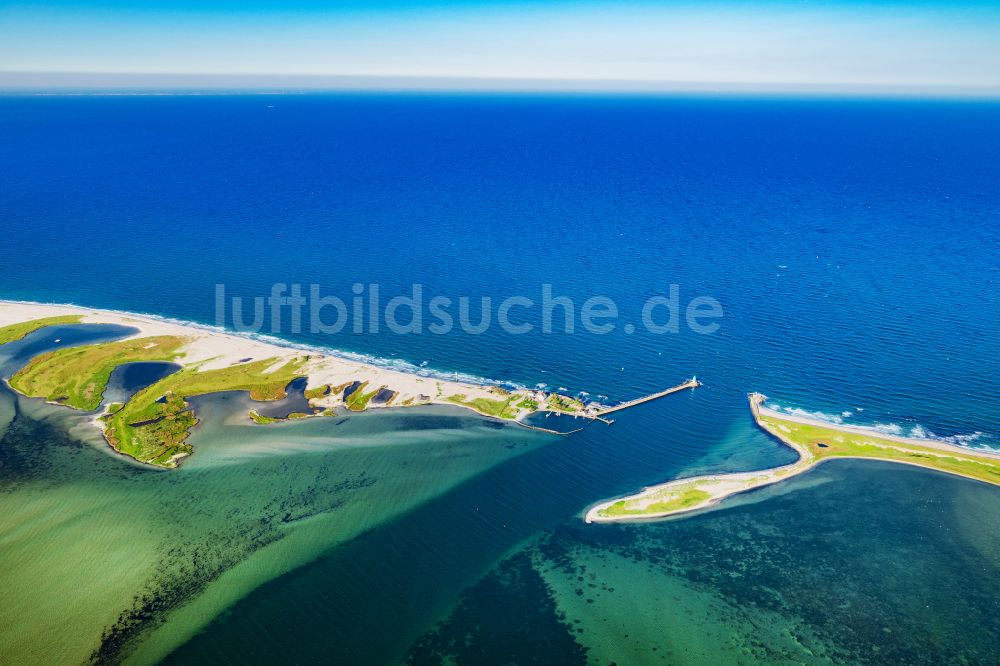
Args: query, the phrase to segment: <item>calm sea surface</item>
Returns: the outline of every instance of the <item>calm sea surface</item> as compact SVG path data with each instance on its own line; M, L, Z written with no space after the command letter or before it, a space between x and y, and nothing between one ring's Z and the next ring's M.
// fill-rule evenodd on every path
M1000 105L987 103L558 97L311 95L306 96L0 97L0 298L76 303L214 324L216 284L238 297L267 296L273 283L316 284L349 302L353 283L378 284L384 301L421 284L426 295L540 299L543 283L580 304L595 293L612 297L622 314L615 332L542 333L539 309L518 311L536 330L512 336L493 326L483 334L291 333L287 318L279 335L290 341L362 354L396 365L628 399L697 375L705 386L618 414L617 423L556 440L444 408L358 415L261 428L242 420L247 398L234 393L201 399L194 457L174 473L147 470L110 456L83 415L0 392L0 646L21 661L162 660L186 664L262 660L353 663L554 663L857 663L990 663L1000 652L1000 493L981 484L884 464L840 461L693 519L630 527L585 526L578 516L592 502L683 474L785 463L791 454L755 430L746 410L745 392L762 390L778 405L907 434L932 434L976 446L1000 446ZM639 326L642 304L677 284L682 305L699 295L715 298L725 310L717 333L652 334ZM0 351L3 376L47 348L126 335L121 326L46 329ZM118 392L155 376L148 369L115 377ZM968 617L983 618L973 639L962 629Z

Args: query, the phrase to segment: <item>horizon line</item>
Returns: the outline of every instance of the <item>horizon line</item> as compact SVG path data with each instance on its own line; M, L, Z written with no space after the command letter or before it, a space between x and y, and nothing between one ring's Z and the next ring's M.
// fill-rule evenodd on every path
M951 99L1000 99L1000 87L895 84L887 83L849 83L759 82L612 79L385 75L210 73L159 72L93 72L0 70L0 93L73 94L138 94L254 92L276 94L331 92L397 92L548 93L688 94L889 97L927 97Z

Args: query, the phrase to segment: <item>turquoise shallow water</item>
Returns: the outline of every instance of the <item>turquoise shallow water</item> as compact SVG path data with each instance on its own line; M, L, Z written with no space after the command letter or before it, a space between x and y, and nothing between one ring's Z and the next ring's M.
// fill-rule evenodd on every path
M266 429L250 425L243 414L240 425L222 425L232 413L234 395L201 400L197 406L204 421L194 439L200 455L175 473L145 469L112 455L83 417L59 408L15 398L4 388L0 499L4 519L0 558L6 581L0 605L0 643L9 659L43 663L131 658L142 664L158 660L238 598L273 577L298 567L338 544L348 542L440 494L469 477L539 445L539 437L522 430L492 428L456 409L423 410L403 415L359 415Z
M587 527L578 524L556 527L504 561L464 594L453 612L418 641L407 654L409 663L501 663L503 654L521 663L646 663L887 664L990 663L996 659L1000 637L996 600L1000 590L1000 546L996 531L981 528L1000 519L1000 502L994 489L930 472L880 463L838 461L820 467L780 487L748 495L723 510L689 519L636 526Z
M575 506L600 488L599 473L581 474L570 484L568 463L588 448L488 423L449 408L359 415L262 428L245 423L246 397L230 394L198 401L203 424L193 439L198 455L177 473L148 470L111 456L74 413L0 393L2 450L4 536L0 548L3 570L15 571L0 602L5 650L27 661L84 661L95 649L99 658L176 663L260 662L473 663L987 663L1000 644L996 610L1000 591L1000 549L996 531L982 528L1000 521L1000 494L985 485L901 466L847 461L829 463L788 483L730 500L724 509L688 519L634 526L588 526L571 516ZM969 617L977 618L977 632L966 632ZM72 622L51 641L53 627Z
M253 402L239 392L196 399L202 422L192 439L196 454L178 471L149 470L112 454L83 414L0 391L0 512L3 516L0 569L11 572L0 601L0 644L22 662L126 661L132 663L296 662L406 663L986 663L1000 648L1000 542L991 528L1000 518L1000 493L983 484L907 467L856 461L829 462L795 480L728 500L721 509L691 518L636 526L591 526L579 521L579 509L638 472L628 464L597 466L607 441L626 447L628 441L603 425L572 438L556 438L490 422L449 407L375 412L263 427L251 425L245 415ZM674 454L671 474L773 464L790 455L749 427L727 433L712 456ZM37 332L18 345L39 351L57 340L128 333L103 327L74 326ZM696 397L667 403L675 410L699 409ZM974 636L965 631L969 617L979 618Z
M971 482L876 464L832 463L788 484L727 503L732 508L683 521L637 527L586 527L578 517L590 503L682 474L787 463L792 454L755 430L746 409L745 392L760 389L779 404L856 422L957 437L974 445L1000 445L1000 301L997 297L1000 124L996 104L846 101L314 95L301 97L99 98L1 98L0 191L0 297L83 303L213 324L215 283L237 296L265 295L274 281L312 283L348 299L352 282L379 282L387 298L420 281L428 294L538 297L541 283L578 300L604 292L633 319L644 299L679 283L683 296L712 295L726 310L718 333L571 335L314 335L283 333L289 340L368 354L384 362L630 398L698 374L705 386L621 413L613 427L596 424L567 440L502 428L455 410L376 413L257 429L242 420L246 398L229 394L201 401L195 456L172 474L143 469L110 454L84 416L0 393L0 577L0 645L26 662L105 660L388 663L579 661L633 663L835 662L982 663L997 653L997 491ZM44 349L128 333L116 328L61 327L0 350L3 373ZM975 636L960 636L968 617L976 617Z

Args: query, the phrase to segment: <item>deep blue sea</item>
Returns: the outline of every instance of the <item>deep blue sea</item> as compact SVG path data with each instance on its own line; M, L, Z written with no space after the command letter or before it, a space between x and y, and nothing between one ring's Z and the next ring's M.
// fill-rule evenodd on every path
M275 282L314 284L347 300L353 283L378 283L386 299L421 282L426 294L539 298L543 283L581 303L590 295L607 294L635 322L645 299L678 284L682 303L706 294L724 306L720 330L714 335L637 333L508 335L495 327L481 336L376 334L290 337L306 342L501 380L583 390L621 400L697 375L707 384L699 398L720 428L743 409L745 392L759 389L781 403L837 414L851 410L859 421L919 425L939 435L982 433L1000 442L1000 106L988 103L379 95L257 96L5 98L0 101L0 221L5 231L0 257L0 296L130 310L213 324L215 284L224 283L232 295L267 295Z
M975 446L1000 445L1000 105L991 102L647 97L309 94L305 95L0 97L0 298L73 303L214 324L216 284L233 296L267 296L275 283L321 284L323 292L350 299L352 285L377 283L385 300L421 284L428 295L535 299L545 284L579 304L595 294L612 298L625 322L637 322L644 301L677 285L682 305L699 295L716 299L724 309L718 332L701 335L682 325L679 332L542 333L538 308L518 315L536 328L517 336L493 327L483 334L289 333L286 319L279 337L424 369L626 399L665 388L697 374L703 387L621 413L613 427L592 426L582 435L511 461L417 512L414 518L269 586L189 645L185 663L235 655L211 640L247 647L293 607L297 586L315 591L337 571L351 571L417 529L462 545L461 577L404 563L406 548L379 563L383 586L370 593L383 604L411 603L424 593L400 581L409 574L451 591L429 604L436 618L453 609L458 594L506 553L545 532L532 557L561 561L570 556L550 554L588 503L670 478L681 470L708 467L747 468L789 460L792 455L752 429L745 394L761 390L780 406L906 434L952 437ZM406 615L409 639L392 648L366 642L374 625L398 620L370 609L358 612L359 629L330 609L342 654L366 662L397 654L427 628ZM307 616L259 650L296 645L306 662L334 652ZM441 515L461 525L478 501L489 524L458 535L440 526ZM334 609L344 595L368 593L337 588L316 593ZM516 559L497 575L525 582ZM442 555L421 543L425 562ZM549 571L548 589L558 589L559 577Z

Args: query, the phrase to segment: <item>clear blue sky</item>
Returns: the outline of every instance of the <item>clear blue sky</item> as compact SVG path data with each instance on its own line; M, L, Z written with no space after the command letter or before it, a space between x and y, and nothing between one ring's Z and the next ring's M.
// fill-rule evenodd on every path
M890 2L836 2L813 0L768 3L732 2L673 3L653 2L386 2L252 1L156 2L152 1L86 2L80 0L42 3L0 2L0 72L55 72L214 75L289 75L426 78L443 77L470 80L508 79L532 87L531 81L558 79L577 83L583 88L626 82L625 87L698 86L767 89L772 87L893 90L1000 91L1000 3Z

